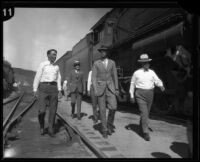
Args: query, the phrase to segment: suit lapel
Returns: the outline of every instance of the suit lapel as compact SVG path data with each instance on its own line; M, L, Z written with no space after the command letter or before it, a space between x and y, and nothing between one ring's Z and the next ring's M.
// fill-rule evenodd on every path
M107 69L106 69L108 72L111 65L111 63L109 59L106 60L108 60L107 65Z

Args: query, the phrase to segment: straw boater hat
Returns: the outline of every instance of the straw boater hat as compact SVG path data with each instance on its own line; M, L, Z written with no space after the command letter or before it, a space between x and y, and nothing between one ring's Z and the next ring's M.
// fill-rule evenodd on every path
M137 61L140 62L150 62L152 59L149 58L148 54L141 54L140 57L141 58Z
M97 50L100 52L104 50L104 51L108 51L108 47L107 47L103 45Z
M80 61L76 60L74 62L74 66L75 66L79 65L80 67Z

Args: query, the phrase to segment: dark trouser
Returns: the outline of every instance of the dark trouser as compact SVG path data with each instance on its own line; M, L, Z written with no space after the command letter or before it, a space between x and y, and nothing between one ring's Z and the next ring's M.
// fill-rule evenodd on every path
M92 85L90 89L90 94L92 102L93 112L94 120L98 120L98 116L97 107L97 102L98 102L97 98L94 93L94 89Z
M82 93L80 93L76 88L76 91L71 93L71 102L72 110L72 114L74 114L75 110L75 105L77 101L77 117L80 118L81 116L81 105L82 97Z
M48 126L50 130L53 130L54 123L55 121L55 117L57 109L58 101L58 94L57 85L49 85L44 83L40 83L39 88L38 102L39 112L39 118L40 126L43 127L44 119L47 106L48 103L49 105L49 118L48 120L49 124Z
M154 91L153 89L149 90L140 89L136 89L135 94L135 98L137 102L140 112L140 117L141 115L140 122L140 126L142 129L143 133L149 133L149 125L148 127L149 121L149 115L151 107L153 100L154 95Z
M100 115L102 126L102 132L107 132L108 128L107 126L110 125L113 125L114 121L114 114L117 108L117 102L115 94L114 94L106 87L105 91L104 91L103 95L99 96L98 97L98 103L100 111ZM108 119L106 122L106 104L109 111L108 115ZM108 122L108 125L107 124Z

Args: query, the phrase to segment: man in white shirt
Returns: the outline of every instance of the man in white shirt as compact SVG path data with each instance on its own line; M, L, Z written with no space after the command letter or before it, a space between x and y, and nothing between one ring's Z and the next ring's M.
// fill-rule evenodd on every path
M88 95L89 93L91 98L93 110L93 121L95 125L98 121L98 117L97 106L98 99L97 101L97 96L95 96L94 91L94 87L93 87L91 79L92 79L92 70L91 70L88 75L87 89Z
M60 71L58 65L54 65L57 56L57 52L55 49L51 49L47 51L47 53L48 61L45 61L41 63L34 78L33 87L34 96L37 97L39 110L38 117L39 122L40 126L40 131L41 135L44 135L45 115L47 104L48 102L49 106L49 117L48 121L49 123L48 128L48 132L51 137L54 137L54 133L53 128L55 120L55 115L57 110L58 98L62 97L61 90L61 78Z
M63 83L63 89L66 100L67 102L68 98L68 94L67 83L67 78L66 78Z
M138 62L140 62L142 66L143 67L135 71L132 77L131 82L129 93L130 93L131 101L133 102L137 101L138 106L141 113L140 114L141 118L140 119L140 128L141 126L143 136L146 141L150 141L149 130L149 125L148 127L149 121L149 115L152 103L153 102L154 90L155 85L159 87L160 87L161 91L164 91L165 89L162 82L158 77L154 71L149 68L150 66L149 62L151 61L151 60L147 54L142 54L139 59Z

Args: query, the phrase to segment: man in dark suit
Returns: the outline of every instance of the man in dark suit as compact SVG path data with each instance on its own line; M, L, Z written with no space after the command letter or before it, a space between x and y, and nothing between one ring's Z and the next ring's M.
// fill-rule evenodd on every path
M101 59L96 61L93 66L92 73L92 83L94 87L94 91L96 96L98 97L98 101L100 112L101 121L102 125L102 129L103 137L107 138L108 133L110 135L114 132L113 128L114 118L115 112L117 108L117 103L116 96L118 93L118 79L116 66L114 61L110 59L107 58L107 56L108 48L103 46L102 47L98 49L100 51L101 55ZM106 106L109 110L108 114L108 118L106 121Z
M85 94L85 87L83 73L84 72L80 71L80 63L79 61L75 61L74 64L74 69L70 72L68 84L69 85L69 89L71 97L71 101L72 113L71 115L73 119L75 117L74 115L76 100L77 102L77 117L79 121L81 118L81 107L82 95Z

